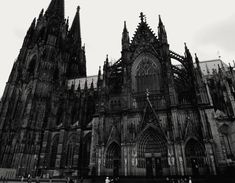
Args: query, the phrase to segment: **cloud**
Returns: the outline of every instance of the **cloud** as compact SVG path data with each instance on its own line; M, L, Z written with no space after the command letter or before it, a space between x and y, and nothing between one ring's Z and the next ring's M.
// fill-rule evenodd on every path
M200 46L211 46L220 48L225 50L229 52L234 52L235 50L234 44L235 42L235 14L231 16L224 20L213 24L202 29L197 33L196 38L196 43Z

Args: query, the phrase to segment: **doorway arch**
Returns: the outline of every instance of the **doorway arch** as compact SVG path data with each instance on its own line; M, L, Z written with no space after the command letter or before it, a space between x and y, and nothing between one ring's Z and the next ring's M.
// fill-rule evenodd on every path
M139 137L139 140L137 144L137 156L138 160L137 167L140 168L145 168L147 177L151 177L154 175L158 177L163 175L163 168L167 168L168 164L167 163L167 143L164 137L159 132L159 131L151 127L148 127L147 129L143 131Z
M191 139L190 138L186 144L185 149L186 162L187 168L190 168L191 170L191 174L194 175L199 175L200 173L200 167L203 168L205 164L204 162L205 160L205 148L203 144L202 144L198 141L192 138Z
M119 171L121 156L121 149L119 145L115 142L112 142L108 147L106 153L106 168L113 169L113 176L119 176Z

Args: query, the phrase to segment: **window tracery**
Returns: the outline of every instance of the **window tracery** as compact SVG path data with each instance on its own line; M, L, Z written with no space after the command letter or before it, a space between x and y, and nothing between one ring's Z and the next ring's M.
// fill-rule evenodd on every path
M160 70L152 59L153 58L146 57L142 57L142 58L136 70L136 82L137 92L145 92L146 90L147 89L151 91L156 90L160 90Z
M140 63L137 68L137 76L147 75L156 74L157 72L157 67L155 63L147 57L143 57L141 62Z

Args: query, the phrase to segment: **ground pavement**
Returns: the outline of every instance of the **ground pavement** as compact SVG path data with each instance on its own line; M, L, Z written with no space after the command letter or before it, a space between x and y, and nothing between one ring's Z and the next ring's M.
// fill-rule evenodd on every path
M183 181L182 180L181 178L165 178L167 177L161 178L155 178L135 177L121 177L117 183L189 183L188 179ZM192 183L235 183L235 177L228 177L224 176L219 177L217 176L215 177L208 177L192 178ZM105 177L97 177L93 179L90 178L84 179L82 183L105 183ZM14 179L10 180L0 180L0 183L28 183L27 181L23 181L23 182L19 179ZM52 181L51 183L67 183L66 180L67 179L52 179ZM50 180L51 179L40 179L40 183L50 183ZM74 183L81 183L81 181L80 180L76 181L74 179ZM31 182L31 183L35 183L35 182L34 178ZM114 182L109 182L112 183Z

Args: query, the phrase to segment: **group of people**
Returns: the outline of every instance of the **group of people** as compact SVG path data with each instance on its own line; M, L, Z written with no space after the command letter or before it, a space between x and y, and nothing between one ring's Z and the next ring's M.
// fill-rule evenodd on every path
M107 178L106 176L105 183L118 183L119 181L119 177L115 177L112 179L111 180L108 176Z
M24 182L31 183L32 182L32 178L30 174L29 173L26 177L26 179L23 175L21 178L21 182L23 183ZM40 183L39 177L36 177L33 182L38 183ZM49 182L51 183L52 182L50 178Z
M28 174L25 180L24 176L21 177L21 182L28 181L26 182L31 183L32 182L32 178L30 174ZM37 180L36 183L38 183Z
M192 180L190 176L188 179L186 178L168 178L167 176L166 181L168 183L192 183ZM119 177L115 177L112 179L111 180L108 176L107 178L106 176L105 183L118 183L119 181Z
M167 183L192 183L192 181L191 177L187 178L171 178L167 177L166 180ZM111 178L107 177L105 179L105 183L119 183L119 177L115 177ZM76 179L75 182L74 181L72 178L68 177L66 183L79 183L83 183L83 177L79 178L81 179L77 181ZM27 181L29 183L33 182L32 181L31 175L29 174L25 180L23 176L21 178L21 182ZM7 179L5 177L1 177L0 180L0 182L7 183ZM40 183L38 178L36 178L35 181L35 183ZM50 183L52 183L52 179L50 177L49 182Z
M188 179L186 178L168 178L167 176L166 180L167 182L172 183L192 183L192 180L190 176Z
M72 178L68 177L67 178L67 182L65 183L83 183L84 178L82 176L77 182L77 179L75 179L75 182Z

